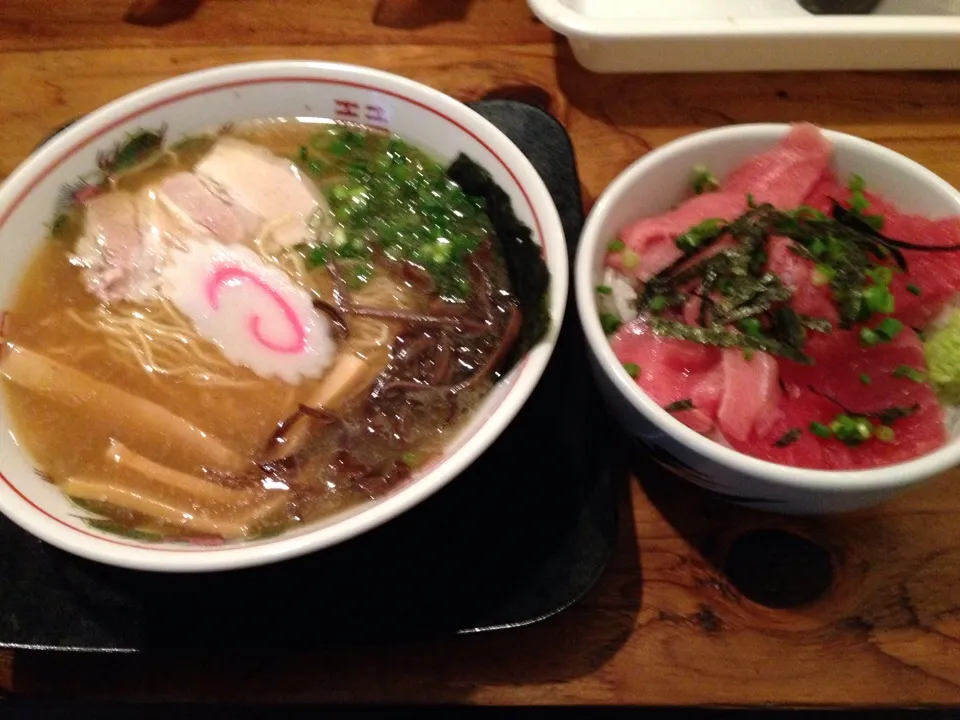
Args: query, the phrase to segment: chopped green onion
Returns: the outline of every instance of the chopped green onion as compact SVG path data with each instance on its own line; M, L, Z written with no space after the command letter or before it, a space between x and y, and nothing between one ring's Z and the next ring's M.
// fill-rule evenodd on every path
M823 255L826 251L827 247L826 243L819 237L814 237L807 248L810 252L810 253L816 257Z
M666 299L663 295L654 296L650 303L651 310L655 312L659 312L663 310L666 306Z
M875 329L876 334L882 339L886 341L892 340L899 334L903 327L902 323L894 318L888 317L883 320Z
M612 293L612 289L610 286L602 285L598 285L595 289L598 294L605 295L609 295Z
M761 325L759 320L755 318L745 318L738 323L739 329L747 335L753 337L761 337Z
M864 327L860 329L859 338L861 345L868 347L876 345L881 340L878 334L869 328Z
M639 255L631 249L625 249L622 254L622 264L624 268L628 270L636 268L639 262Z
M860 373L859 378L860 382L865 385L871 385L872 380L869 374L865 373Z
M906 290L912 294L916 296L921 296L921 289L916 285L911 283L906 285Z
M811 433L825 439L832 437L832 432L828 426L818 422L811 422L809 425L809 429Z
M621 240L614 240L609 243L607 247L609 252L617 252L622 251L625 247L625 243Z
M900 365L892 371L892 376L895 378L905 378L917 383L923 383L926 379L925 373L914 368L904 365Z
M623 363L624 369L630 377L635 379L639 376L640 372L640 367L636 364L631 362Z
M862 192L853 192L851 194L850 205L852 210L858 214L860 214L869 207L869 202Z
M872 423L865 418L856 418L854 421L856 435L859 440L862 441L866 440L873 436L873 431L874 431Z
M840 413L829 426L830 430L837 439L851 446L860 444L871 437L873 433L873 425L865 418L852 416Z
M893 276L893 272L891 268L886 266L879 266L867 269L865 273L877 286L887 286L891 281Z
M863 290L863 298L867 308L872 312L887 314L892 313L895 308L894 297L888 288L882 285L871 285Z
M815 267L811 277L811 282L814 286L819 287L824 286L832 282L836 274L836 270L830 266L819 264Z
M721 225L722 220L711 218L699 223L675 238L675 244L677 248L685 252L691 252L697 248L707 237L716 232Z
M749 208L754 209L758 206L752 193L747 193L746 196L747 203Z
M401 461L409 467L416 467L420 462L420 457L418 453L414 452L406 452L401 455Z
M880 215L862 215L861 218L866 224L876 231L880 231L884 226L884 218Z
M604 332L608 335L612 334L618 330L621 324L621 319L617 316L611 313L603 313L600 317L600 321Z
M891 443L895 441L895 431L890 427L882 425L875 429L875 435L878 440L885 443Z
M865 181L862 176L856 174L852 174L848 184L848 189L852 192L862 192L865 188Z
M694 408L694 405L691 399L687 398L667 404L663 409L670 413L690 410Z
M715 175L710 172L708 168L702 165L698 165L693 168L691 185L694 193L698 195L719 189L719 183Z
M743 356L745 360L749 362L753 359L755 352L754 348L747 347L743 349Z

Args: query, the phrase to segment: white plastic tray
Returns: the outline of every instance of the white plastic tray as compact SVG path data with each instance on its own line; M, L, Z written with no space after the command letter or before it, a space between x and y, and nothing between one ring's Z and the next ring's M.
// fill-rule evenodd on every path
M597 72L665 72L698 71L868 69L960 69L960 0L885 0L872 15L810 15L793 0L528 0L533 11L547 26L568 37L575 57L584 67Z

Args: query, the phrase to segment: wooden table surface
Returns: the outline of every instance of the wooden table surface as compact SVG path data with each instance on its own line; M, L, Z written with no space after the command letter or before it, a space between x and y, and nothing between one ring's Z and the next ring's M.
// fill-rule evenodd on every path
M529 704L570 704L906 706L960 703L960 473L954 472L879 508L839 518L786 519L735 509L677 480L648 475L623 485L621 545L602 580L582 603L554 619L529 628L491 635L384 647L325 649L299 656L100 657L24 652L0 655L0 684L7 692L102 699ZM654 147L697 129L741 122L806 120L876 140L918 161L960 186L960 73L819 73L651 76L595 76L578 67L564 42L534 20L523 0L208 0L189 18L159 27L123 22L128 0L1 0L0 17L0 178L9 173L53 127L138 87L190 70L252 59L305 58L355 62L407 75L466 101L488 96L515 97L542 105L564 123L577 152L586 208L624 166Z

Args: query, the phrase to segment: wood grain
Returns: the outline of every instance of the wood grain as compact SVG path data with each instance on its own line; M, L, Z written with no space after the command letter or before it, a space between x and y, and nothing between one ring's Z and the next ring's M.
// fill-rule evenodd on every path
M575 704L870 706L950 705L960 701L960 474L954 471L879 508L839 518L787 519L736 509L635 459L633 480L623 483L623 531L617 556L599 584L581 604L546 623L516 631L407 645L318 649L307 656L151 657L97 657L24 652L0 657L0 686L14 691L99 699L191 699L269 702L464 702L494 704ZM192 20L155 31L121 24L125 2L69 3L50 0L5 0L0 31L0 176L9 173L50 129L134 88L186 71L241 60L292 57L358 62L408 75L468 101L492 94L533 98L560 118L573 138L588 205L623 167L650 149L696 129L740 122L807 120L883 142L960 186L960 75L947 73L594 76L578 67L565 47L532 22L522 1L492 0L467 4L462 19L423 16L404 30L402 8L380 7L379 26L373 24L376 2L287 1L283 13L264 0L206 0ZM825 595L793 609L771 610L743 597L724 572L728 549L737 538L759 529L779 529L810 539L829 553L833 578Z
M550 42L550 31L537 22L522 0L347 0L339 2L320 0L205 0L190 21L157 29L121 23L131 0L98 0L94 2L69 2L65 0L3 0L0 16L0 51L124 47L168 47L182 45L221 45L268 46L273 45L406 44L469 45ZM437 11L437 6L456 6L461 12Z

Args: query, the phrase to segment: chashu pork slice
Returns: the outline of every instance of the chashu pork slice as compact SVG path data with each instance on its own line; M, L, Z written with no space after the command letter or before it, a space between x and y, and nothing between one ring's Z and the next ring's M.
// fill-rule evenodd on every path
M129 301L141 302L154 295L159 279L159 271L170 243L171 220L157 205L155 197L151 191L145 190L135 195L128 192L111 192L95 196L86 203L83 233L77 241L74 252L74 262L82 268L84 284L88 290L103 302Z
M255 232L261 221L254 216L241 215L234 207L216 194L192 172L179 172L162 180L156 192L159 202L183 227L193 237L209 236L226 244L242 243L249 232Z
M232 138L221 138L195 168L196 175L214 193L232 205L243 221L244 215L257 218L251 241L258 235L269 236L273 241L266 244L268 250L293 246L312 238L311 222L318 210L325 213L329 210L321 194L310 180L304 177L293 162L276 155L265 148Z

